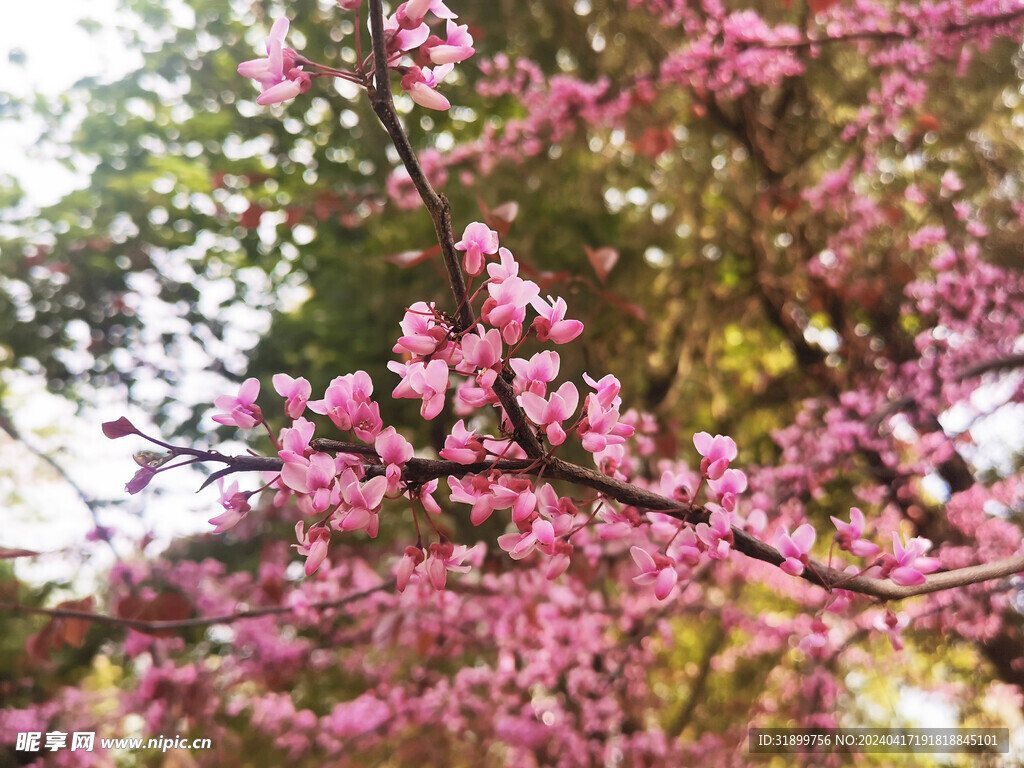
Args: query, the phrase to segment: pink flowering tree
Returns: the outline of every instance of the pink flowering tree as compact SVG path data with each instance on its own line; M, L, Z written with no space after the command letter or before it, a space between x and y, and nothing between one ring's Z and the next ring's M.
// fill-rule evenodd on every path
M934 115L945 76L1008 66L1007 49L1020 44L1024 6L1001 0L971 5L824 2L765 11L659 0L637 0L621 17L656 29L657 52L603 20L585 26L585 51L621 50L616 80L570 75L495 51L477 65L477 94L517 105L510 116L472 136L447 133L421 152L412 121L460 109L453 93L482 45L455 2L410 0L385 13L380 0L338 3L350 55L341 62L290 48L288 20L274 20L258 57L237 65L263 106L355 93L368 101L398 160L386 183L388 204L432 224L434 243L406 242L393 262L409 269L438 265L444 289L411 298L387 324L390 359L379 371L337 370L316 388L301 370L279 370L216 395L209 418L250 440L246 454L148 433L123 417L102 425L107 437L130 443L138 466L126 489L137 495L197 463L208 468L212 534L259 546L258 562L229 567L230 558L138 557L115 566L104 612L90 604L4 607L48 618L27 645L36 660L91 633L122 632L117 654L134 669L107 709L81 685L0 713L6 728L117 730L127 713L141 715L149 734L188 728L211 736L222 765L247 727L246 751L267 742L276 761L411 762L429 754L468 764L556 765L746 763L746 729L758 725L877 725L849 673L871 668L969 708L988 695L1020 707L1024 670L1016 575L1024 571L1019 514L1024 500L1018 463L986 471L970 429L949 427L950 419L1019 414L1024 277L1012 250L1024 223L1005 149L978 128L975 154L930 151L953 114ZM604 204L655 223L648 244L632 245L629 214L619 222L622 237L580 248L587 273L548 270L529 254L568 222L530 213L529 169L553 162L575 143L607 173L643 184L604 187ZM937 639L987 665L984 684L965 692L961 676L933 677L908 647ZM441 189L485 189L493 182L519 190L519 205L457 209ZM372 218L380 190L366 190L349 213ZM686 171L700 153L697 137L708 138L700 185ZM1020 98L1002 93L1008 142ZM836 73L854 64L871 76L837 82ZM403 424L395 401L410 401L416 416ZM223 645L214 665L203 652Z

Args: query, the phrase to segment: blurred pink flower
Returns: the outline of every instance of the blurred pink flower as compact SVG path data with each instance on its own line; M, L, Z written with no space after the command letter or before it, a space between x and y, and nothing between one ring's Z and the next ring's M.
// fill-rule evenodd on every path
M213 420L221 424L237 426L242 429L250 429L263 422L261 410L255 403L260 390L260 381L255 378L249 378L243 383L237 396L223 396L216 398L214 402L215 406L225 412L212 416Z

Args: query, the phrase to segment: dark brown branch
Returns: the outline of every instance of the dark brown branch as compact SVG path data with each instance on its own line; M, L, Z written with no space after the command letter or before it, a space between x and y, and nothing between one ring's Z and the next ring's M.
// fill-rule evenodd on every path
M395 109L391 93L390 74L387 65L387 41L383 24L382 0L369 0L371 30L373 39L374 85L369 89L371 105L390 137L411 179L431 217L442 253L449 281L456 304L460 329L471 329L476 323L475 313L470 303L458 253L455 248L450 206L446 198L435 191L424 173ZM519 405L511 384L502 377L498 377L492 386L513 427L513 437L529 456L536 458L544 455L544 450Z
M961 381L991 372L1012 370L1017 368L1024 367L1024 353L1013 355L976 364L965 369L959 375L957 379Z
M458 253L455 249L450 206L446 198L435 191L424 173L413 148L396 112L391 94L390 71L387 65L388 53L382 6L382 0L370 0L370 20L373 42L374 80L369 92L372 107L389 135L419 195L431 216L442 252L449 280L458 309L458 317L462 329L471 328L477 323L469 300Z
M549 456L544 463L521 459L486 462L465 465L443 460L412 458L403 467L403 480L418 484L450 475L459 477L492 469L538 475L542 470L545 478L564 481L596 490L607 498L641 510L660 512L692 524L708 521L710 513L705 507L684 505L677 501L587 468ZM1024 572L1024 554L992 562L930 575L923 584L916 586L901 586L889 580L863 576L852 577L847 573L813 561L803 574L803 579L829 590L835 587L884 600L897 600L1009 576ZM751 558L778 566L786 560L777 549L739 528L733 528L734 549ZM280 459L246 456L224 457L217 459L241 470L279 470L283 464ZM316 448L325 452L376 455L366 446L326 439L317 439ZM371 464L366 467L367 477L385 472L381 464Z
M275 606L253 609L217 616L177 620L143 620L119 617L74 610L55 608L51 609L10 603L0 603L0 610L29 614L43 615L58 618L87 620L101 625L116 626L143 632L172 631L203 627L218 624L227 624L242 620L291 613L301 606ZM395 584L393 579L375 587L338 599L307 604L300 607L317 610L325 610L339 608L382 591L388 590Z

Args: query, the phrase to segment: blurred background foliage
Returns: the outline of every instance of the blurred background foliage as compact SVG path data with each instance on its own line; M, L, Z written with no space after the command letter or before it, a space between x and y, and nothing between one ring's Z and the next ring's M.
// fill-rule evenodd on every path
M84 81L59 103L9 104L11 114L30 109L50 119L54 136L74 106L86 114L64 153L68 163L92 169L86 186L40 212L19 208L17 186L8 186L0 277L0 364L44 371L51 388L69 394L122 383L172 432L196 436L200 411L171 406L196 399L180 390L182 359L207 357L205 368L234 380L281 371L310 378L317 392L336 375L366 368L384 392L393 377L385 368L403 308L418 299L447 301L436 260L404 270L385 257L432 245L427 215L390 204L383 190L396 161L362 96L319 80L309 95L279 109L256 108L252 87L233 72L238 62L255 55L271 16L286 12L294 21L290 42L306 56L342 68L353 61L351 17L330 3L303 0L287 5L194 0L180 7L139 1L126 4L162 35L125 33L126 43L144 51L144 67L115 83ZM918 267L898 245L924 223L907 217L901 198L908 183L932 185L950 164L982 194L992 179L1020 166L1020 129L1013 127L1018 80L1012 43L999 40L958 79L942 65L934 71L929 107L877 150L896 170L883 179L855 178L862 194L891 198L890 222L870 232L849 283L835 290L810 277L805 266L846 222L811 212L800 192L863 150L839 136L879 77L853 46L826 46L804 76L730 101L679 89L631 111L619 127L578 124L533 155L501 162L486 176L468 165L451 167L442 188L452 201L456 230L506 201L519 203L519 215L503 240L550 293L563 295L589 328L577 350L567 350L564 374L615 372L623 381L627 402L688 430L712 424L742 440L750 459L771 460L770 430L789 422L802 397L843 390L869 364L855 353L876 337L898 357L913 348L896 323L902 287ZM527 57L548 73L608 81L609 100L679 46L679 30L651 27L649 14L609 2L463 3L481 57ZM478 96L474 59L445 90L457 108L446 114L407 110L406 123L416 148L461 146L523 114L516 99ZM270 327L256 320L243 357L227 342L239 306L269 312ZM1003 261L1020 259L1019 233L990 194L982 215L1004 233ZM586 248L615 247L620 259L602 286L588 263ZM902 171L908 133L918 135L927 161L909 177ZM387 420L416 429L415 407L383 399ZM837 333L845 344L815 344L826 329ZM764 13L797 21L796 9Z

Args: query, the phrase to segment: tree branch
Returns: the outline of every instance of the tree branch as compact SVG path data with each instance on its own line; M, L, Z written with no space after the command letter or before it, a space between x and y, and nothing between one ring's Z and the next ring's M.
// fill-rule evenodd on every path
M1024 7L1016 10L989 16L983 15L962 23L952 23L933 29L920 27L913 25L903 30L866 30L839 35L820 38L809 38L789 43L742 43L737 46L742 50L780 50L797 51L827 44L864 41L874 41L885 42L909 40L922 37L929 33L935 37L951 36L978 28L1010 25L1024 17Z
M217 616L177 620L140 620L67 609L34 607L11 603L0 603L0 610L17 613L43 615L58 618L87 620L102 625L122 627L142 632L151 632L181 630L208 626L218 624L229 624L237 621L290 613L300 608L323 610L341 607L393 587L395 582L391 579L381 585L338 599L294 606L275 606L253 609Z
M402 479L412 483L422 483L451 475L459 477L494 470L538 475L590 488L610 499L643 511L659 512L691 524L709 521L710 511L701 506L688 505L584 467L550 456L542 464L528 458L475 463L467 465L445 460L412 458L403 467ZM863 576L854 576L812 560L800 578L829 590L836 588L885 600L897 600L1000 578L1024 572L1024 553L989 563L928 575L923 585L901 586L889 580ZM751 558L778 566L786 560L777 549L747 532L733 527L734 550ZM245 456L219 456L219 460L238 470L280 470L284 462L277 458ZM315 441L315 449L326 452L377 456L369 446L320 438ZM385 467L380 463L366 465L366 477L384 474Z
M369 90L371 105L390 137L411 179L431 217L441 249L451 288L457 306L458 320L461 331L476 326L476 318L469 299L458 253L455 248L450 206L446 198L435 191L424 173L395 109L391 93L390 74L387 65L387 39L384 30L382 0L368 0L373 41L374 81ZM494 382L493 388L512 426L515 441L533 458L539 458L545 453L534 431L522 412L510 382L500 375Z
M964 369L959 375L957 379L961 381L995 371L1006 371L1015 369L1024 366L1024 353L1021 353L979 363Z

